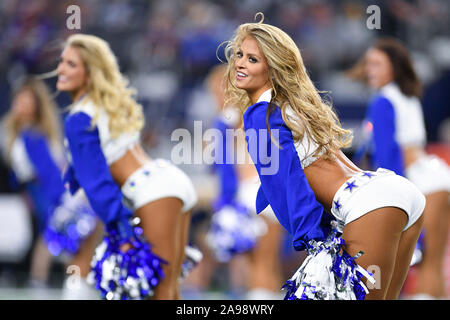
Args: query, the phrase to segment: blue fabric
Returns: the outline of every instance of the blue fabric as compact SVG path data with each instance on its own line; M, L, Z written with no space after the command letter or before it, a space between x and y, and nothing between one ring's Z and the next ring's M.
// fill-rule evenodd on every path
M60 170L52 156L45 136L40 132L33 130L26 130L22 132L21 136L23 140L27 154L32 164L43 193L45 193L50 201L55 204L59 203L61 197L65 190L62 179Z
M64 173L63 178L64 183L67 184L69 191L72 195L75 194L80 187L79 183L78 182L75 177L75 173L73 167L74 166L69 166Z
M265 102L260 102L249 107L244 114L244 124L248 149L259 175L261 182L261 186L257 196L256 204L258 213L270 204L277 218L282 225L293 237L293 245L296 250L304 250L308 241L314 239L318 241L327 239L328 231L322 221L324 217L322 205L316 199L313 191L309 185L302 168L301 163L294 145L292 133L283 121L280 108L276 107L270 115L268 121L273 137L278 130L278 143L281 149L271 141L266 123L266 116L269 104Z
M77 184L83 188L92 208L105 224L108 229L117 229L123 237L129 238L133 235L133 231L127 220L132 216L132 212L123 205L122 200L123 196L119 187L113 179L104 155L102 151L97 127L92 128L91 119L86 113L79 112L67 117L65 121L65 131L72 159L72 171L65 178L71 178L70 185L76 186Z
M61 176L61 172L51 154L45 135L34 129L28 129L21 132L20 136L24 143L26 152L35 172L35 180L26 183L25 187L33 201L34 208L36 212L38 220L38 228L41 232L45 227L49 217L52 212L60 203L62 195L65 191Z
M47 194L45 193L37 180L33 180L24 184L25 189L27 194L31 199L33 211L36 217L37 231L39 234L44 231L46 227L52 213L55 208L53 203L50 200Z
M9 171L8 174L8 184L12 191L18 192L20 190L21 184L18 179L16 173L13 171Z
M378 95L373 98L369 104L368 113L368 117L373 125L373 143L372 162L375 167L380 167L394 171L396 174L404 176L404 165L402 151L399 145L395 139L395 116L394 109L390 101L382 95Z
M213 168L219 179L220 187L220 191L218 199L217 198L213 205L215 211L219 210L223 205L232 204L237 193L238 185L238 175L237 170L234 164L234 159L230 156L234 154L232 148L234 148L234 140L230 142L226 135L226 129L233 129L220 119L216 119L214 122L214 127L221 132L221 140L216 142L215 148L216 156L216 160L214 163Z

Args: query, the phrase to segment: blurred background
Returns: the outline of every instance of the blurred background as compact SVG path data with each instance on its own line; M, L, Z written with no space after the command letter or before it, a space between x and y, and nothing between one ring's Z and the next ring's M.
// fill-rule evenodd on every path
M138 92L138 100L143 105L146 117L146 125L142 135L144 145L152 158L162 157L170 159L172 147L179 141L171 141L171 133L178 127L193 131L194 121L202 121L203 130L207 129L217 112L205 81L209 71L219 63L220 44L229 39L239 24L254 21L255 14L260 11L265 14L265 22L278 26L291 35L298 45L311 78L319 89L328 91L344 127L353 129L355 134L354 147L345 151L351 156L361 137L361 124L372 92L362 84L349 79L345 74L358 60L374 40L381 36L392 36L402 41L411 51L416 69L425 87L424 95L422 100L430 151L438 154L450 162L450 2L446 0L339 1L237 0L216 1L184 0L100 0L96 1L28 0L1 0L0 8L0 117L9 110L11 103L11 91L15 83L26 74L43 74L55 69L64 39L70 34L79 32L97 35L108 41L118 58L121 69ZM60 290L66 271L58 259L52 264L47 284L39 287L29 286L30 254L36 239L34 216L30 209L9 185L9 170L3 161L0 165L0 299L60 299ZM185 297L207 299L237 299L245 288L237 267L231 268L217 262L209 277L203 279L194 273L184 283ZM201 235L208 223L211 212L210 204L217 192L217 181L207 164L180 164L196 184L200 199L192 220L191 241L201 247ZM303 255L292 250L290 237L286 234L280 251L286 280L299 265ZM381 8L381 28L372 30L367 27L367 6L376 4ZM81 30L69 30L66 23L70 15L66 10L71 5L78 5L81 10ZM68 95L55 93L56 78L45 79L62 111L71 103ZM404 290L415 280L413 268ZM450 261L447 261L447 280L450 285Z

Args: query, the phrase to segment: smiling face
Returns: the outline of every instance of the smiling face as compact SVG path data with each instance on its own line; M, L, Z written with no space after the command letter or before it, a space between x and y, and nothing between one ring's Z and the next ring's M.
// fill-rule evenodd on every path
M394 80L393 69L391 63L387 54L378 49L372 48L367 51L365 58L365 72L367 76L367 80L370 86L376 89L379 89L388 83Z
M60 61L57 68L58 78L56 86L59 91L64 91L69 92L74 100L76 100L86 91L88 78L87 71L80 55L76 48L68 46L62 52Z
M271 88L271 85L269 79L269 67L266 59L263 53L260 49L256 40L252 37L247 36L242 42L235 55L235 63L236 79L235 83L238 88L246 91L251 99L252 103L257 103L256 102L262 93Z

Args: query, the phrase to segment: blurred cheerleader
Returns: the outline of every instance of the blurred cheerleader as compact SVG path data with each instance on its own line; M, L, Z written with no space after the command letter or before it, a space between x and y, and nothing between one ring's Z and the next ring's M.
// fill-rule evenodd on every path
M18 87L14 90L12 108L6 115L3 122L6 135L6 146L5 155L13 171L17 183L24 186L31 199L33 209L37 216L37 227L38 239L33 252L31 268L31 283L46 283L51 262L51 255L60 255L62 248L59 240L55 242L47 237L50 225L53 220L55 212L66 209L68 202L76 203L65 191L61 175L61 169L65 164L58 116L59 112L53 102L47 87L42 81L30 77L22 81ZM95 246L90 244L96 236L92 231L95 226L95 220L87 228L83 238L76 238L76 243L72 243L73 251L69 252L69 260L66 260L67 265L73 265L79 268L82 276L86 277ZM79 291L84 295L92 294L92 290L88 289L82 290L85 286L81 280ZM63 293L65 297L70 297L69 291L66 287ZM54 251L55 245L58 246L58 252ZM68 237L63 237L64 242ZM81 244L82 249L78 250Z
M418 266L418 275L416 292L418 298L445 298L444 262L448 233L450 178L450 170L447 164L441 159L434 155L427 154L425 150L426 142L426 134L421 103L420 104L421 88L420 81L415 72L411 59L407 50L401 43L393 39L380 39L366 52L363 62L363 71L365 79L371 87L377 90L377 94L371 99L368 109L368 119L373 127L373 156L374 164L394 171L398 174L406 177L415 184L426 197L426 205L424 213L424 252L423 259Z
M230 242L223 246L226 252L220 252L220 241L209 243L225 261L229 261L235 253L248 252L248 281L247 286L248 290L246 298L251 300L280 299L281 269L279 252L282 235L282 229L270 207L261 212L259 218L256 214L255 200L260 183L257 172L246 150L244 132L240 128L242 123L239 118L239 111L233 107L224 107L224 84L226 65L220 65L213 68L208 77L208 85L218 107L219 115L215 122L215 128L219 130L222 138L221 145L217 144L218 152L222 154L220 163L214 163L214 169L220 181L220 194L214 205L214 212L213 222L218 215L223 215L228 224L226 208L237 211L235 229L232 234L237 233L232 247L228 249ZM244 224L243 219L247 219L251 226ZM227 138L227 130L234 133ZM246 243L235 243L240 239ZM213 236L210 240L219 240ZM243 210L238 210L241 205ZM212 231L210 235L216 235ZM237 271L242 273L242 269Z
M249 151L261 180L256 202L257 212L270 205L281 224L293 235L293 245L296 250L308 250L308 256L303 264L286 285L289 299L397 299L407 274L413 251L422 227L422 213L426 199L412 183L390 171L381 168L375 172L362 171L346 158L340 149L351 144L350 132L342 128L330 105L324 102L308 76L298 48L292 39L281 29L261 22L240 25L226 49L228 62L226 100L242 109ZM324 208L336 217L342 238L329 239L325 223L328 214L323 212ZM376 265L380 275L373 287L364 288L360 276L361 271L370 279L364 269ZM346 279L349 270L352 274L352 279ZM337 252L344 247L343 257ZM358 266L352 261L357 257ZM362 256L357 255L359 251L364 251Z
M109 239L104 245L111 245L112 237L119 237L120 251L129 254L118 258L131 263L149 253L150 249L143 247L136 247L139 243L130 244L130 239L134 239L134 232L129 219L134 215L139 218L141 229L155 256L148 260L154 266L144 265L133 278L117 280L113 289L107 279L102 279L102 265L93 266L96 272L95 279L99 287L108 299L126 298L135 298L152 295L154 299L179 299L178 281L184 256L185 245L187 241L191 210L196 203L197 197L191 181L183 172L166 160L161 159L151 160L143 149L139 140L144 121L142 108L133 97L134 91L127 87L127 82L120 72L117 61L107 42L93 35L75 34L67 39L57 70L58 75L57 90L69 92L74 102L70 108L70 112L65 121L65 132L71 157L71 165L66 175L72 191L80 187L84 189L91 205L107 227ZM128 284L144 276L149 282L135 292L122 293ZM164 275L162 279L155 276L155 272L159 274L157 269L149 270L161 261ZM110 252L100 248L96 260L102 262ZM108 282L103 284L98 282L103 280Z

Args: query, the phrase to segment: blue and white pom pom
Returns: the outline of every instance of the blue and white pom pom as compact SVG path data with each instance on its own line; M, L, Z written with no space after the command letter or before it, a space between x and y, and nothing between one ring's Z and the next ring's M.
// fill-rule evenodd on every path
M354 262L362 253L362 251L352 258L345 250L341 250L345 244L344 240L340 237L336 237L337 231L334 229L326 241L319 241L311 240L308 244L308 255L300 267L295 273L292 278L288 280L282 289L287 291L284 300L364 300L365 296L369 292L362 280L362 276L366 277L371 284L375 284L375 280L372 275Z
M200 262L203 258L203 253L197 248L191 245L187 245L185 248L185 258L183 262L182 267L181 273L179 277L179 281L181 281L187 277L192 271Z
M237 204L232 205L226 205L212 215L211 224L206 236L206 242L211 249L217 260L221 262L228 262L235 254L244 253L254 248L258 238L266 232L267 226L261 218L252 213L244 206Z
M137 300L149 298L153 296L155 288L164 276L162 268L163 264L167 264L167 262L152 252L150 245L144 238L142 228L136 226L139 222L139 218L135 218L132 223L134 231L134 236L130 239L123 239L117 230L109 230L102 243L97 247L93 258L91 262L91 271L88 276L87 280L89 284L94 285L96 289L100 291L103 299L112 300ZM133 246L126 252L121 251L120 247L127 242Z
M44 237L49 251L53 256L67 255L71 256L77 253L83 240L87 238L92 233L96 226L97 221L96 216L89 204L83 193L78 193L72 197L69 193L65 193L62 198L61 204L53 211L50 217L44 233Z

